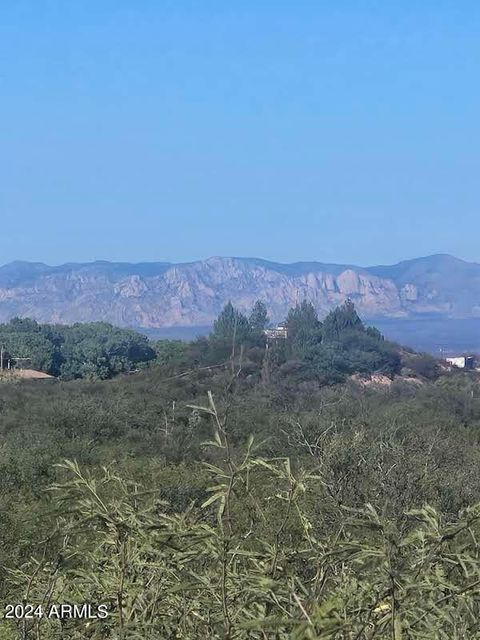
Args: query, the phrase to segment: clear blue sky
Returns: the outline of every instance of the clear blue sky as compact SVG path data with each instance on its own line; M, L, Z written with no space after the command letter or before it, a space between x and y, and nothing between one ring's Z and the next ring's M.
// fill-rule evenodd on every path
M0 4L0 196L1 264L17 258L55 263L96 259L183 261L217 255L256 256L283 261L314 260L375 264L438 252L448 252L480 262L480 5L477 1L356 0L296 2L147 0L17 0Z

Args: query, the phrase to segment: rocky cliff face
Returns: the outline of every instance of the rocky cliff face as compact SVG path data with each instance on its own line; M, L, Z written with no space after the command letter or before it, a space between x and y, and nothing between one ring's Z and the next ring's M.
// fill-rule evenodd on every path
M258 298L266 302L271 318L277 320L284 318L289 308L304 298L312 301L321 316L348 298L353 299L362 317L411 317L420 314L435 313L445 317L468 318L480 316L480 265L464 262L448 256L435 256L384 267L361 268L352 266L315 263L278 264L257 259L235 258L216 258L185 264L150 263L134 264L99 262L88 264L70 264L54 267L36 263L13 263L0 268L0 321L5 321L15 316L30 317L42 322L68 323L106 320L117 325L149 328L206 325L211 323L228 300L247 312Z

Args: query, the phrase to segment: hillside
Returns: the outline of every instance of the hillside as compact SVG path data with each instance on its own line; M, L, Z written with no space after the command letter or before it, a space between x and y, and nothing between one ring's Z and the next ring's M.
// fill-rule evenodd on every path
M38 263L14 262L0 268L0 321L6 321L15 316L28 317L47 323L68 323L104 320L119 326L147 328L178 327L192 327L211 324L226 302L230 300L241 310L249 309L257 298L266 302L271 319L279 321L298 300L311 300L321 317L348 297L353 300L360 314L366 318L415 318L433 314L441 318L476 318L480 312L480 264L468 263L447 255L439 255L402 262L392 266L362 267L311 262L283 264L252 258L227 258L215 257L202 261L180 264L158 263L141 263L137 264L98 262L83 264L69 264L53 267Z
M431 640L479 637L480 567L477 542L480 535L480 449L479 444L480 388L477 377L457 371L417 385L396 377L389 385L325 384L314 370L299 369L299 350L311 346L311 336L300 330L292 346L296 360L282 364L275 357L268 376L258 347L251 347L222 366L204 366L201 357L203 344L167 344L154 365L134 376L43 383L27 380L0 385L0 481L0 599L5 603L45 602L45 592L53 603L83 602L107 605L107 619L58 619L53 616L3 620L0 636L4 640L177 638L226 640L223 601L227 599L233 640L392 639L392 618L401 616L402 639ZM345 350L337 362L340 344L330 350L330 364L359 364L359 344L382 346L380 336L355 324L356 341L337 313L322 325L322 335L331 337L335 329L346 328ZM221 351L226 322L217 322L214 348ZM400 615L388 603L401 602Z

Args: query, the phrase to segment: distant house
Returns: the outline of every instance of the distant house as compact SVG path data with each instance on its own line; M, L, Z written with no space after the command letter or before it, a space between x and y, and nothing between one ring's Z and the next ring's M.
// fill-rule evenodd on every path
M286 340L288 336L288 330L287 325L284 321L284 323L280 323L274 328L265 330L264 333L268 341L269 340L273 340L282 339Z
M476 365L476 360L475 356L469 355L464 355L466 356L447 357L446 360L447 363L457 368L471 370L475 369Z

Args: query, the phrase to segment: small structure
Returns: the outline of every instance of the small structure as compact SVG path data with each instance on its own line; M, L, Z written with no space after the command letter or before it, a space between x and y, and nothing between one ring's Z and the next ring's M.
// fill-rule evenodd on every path
M0 348L0 378L3 380L23 379L34 380L38 380L55 379L55 377L40 371L38 371L28 367L31 363L31 358L22 356L12 356L2 345Z
M461 369L471 370L475 369L476 364L476 360L475 356L469 355L465 355L463 356L447 357L446 362L452 366Z
M279 324L274 328L265 330L264 333L268 341L269 340L274 340L281 339L286 340L288 336L288 331L287 324L284 322Z
M0 349L0 372L2 372L6 370L11 370L12 366L12 359L10 354L5 350L3 346Z

